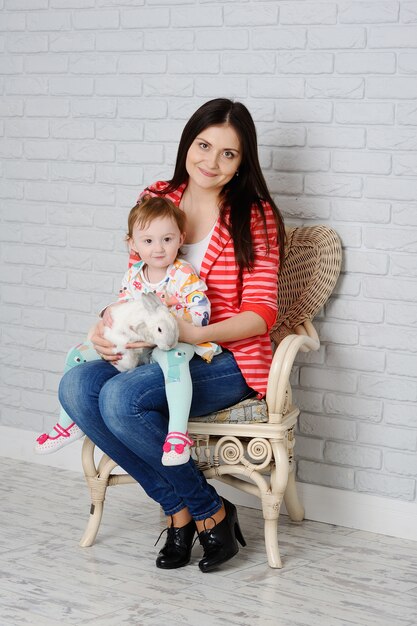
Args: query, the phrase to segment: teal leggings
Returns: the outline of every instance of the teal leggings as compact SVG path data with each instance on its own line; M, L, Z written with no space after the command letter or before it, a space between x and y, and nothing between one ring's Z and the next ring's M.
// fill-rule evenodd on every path
M155 348L152 353L152 361L158 363L164 375L166 390L167 401L169 409L169 421L168 432L178 432L186 435L190 408L192 399L192 383L188 364L194 355L194 349L192 345L180 342L173 350L165 351ZM91 342L87 341L70 349L66 357L64 373L73 367L82 363L100 359ZM58 423L64 428L68 428L73 421L61 406Z
M184 343L178 343L176 347L168 351L164 351L156 347L152 353L152 361L158 363L164 375L167 400L169 411L169 418L168 433L178 432L186 435L192 397L192 382L189 367L189 363L194 355L194 349L192 345ZM175 443L175 437L171 440ZM181 443L180 439L177 443Z

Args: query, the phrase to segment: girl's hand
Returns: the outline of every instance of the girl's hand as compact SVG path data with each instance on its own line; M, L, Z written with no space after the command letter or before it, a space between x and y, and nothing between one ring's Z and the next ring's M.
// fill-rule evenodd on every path
M155 344L139 341L137 342L135 342L126 344L126 348L130 349L147 348L147 347L151 348L155 347Z
M113 317L112 319L111 311L112 305L109 305L105 310L102 316L102 319L104 326L107 326L111 328L113 323Z
M115 346L103 336L105 324L102 318L90 331L89 336L94 348L101 358L108 361L115 361L119 360L123 356L120 354L114 354L114 350Z
M164 302L167 307L170 307L175 305L179 303L179 299L174 296L170 296L166 298L165 298Z
M102 318L103 321L105 326L107 326L111 328L113 323L113 319L111 313L112 309L115 307L125 304L128 301L121 301L123 302L119 302L112 304L110 304L104 311Z

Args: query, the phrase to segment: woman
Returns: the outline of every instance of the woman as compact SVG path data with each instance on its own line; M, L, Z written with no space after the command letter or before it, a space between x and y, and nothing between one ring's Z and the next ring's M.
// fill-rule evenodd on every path
M207 364L196 356L189 362L194 392L190 416L205 414L225 408L255 394L261 397L265 394L268 373L272 355L268 331L276 318L277 273L283 250L284 228L280 214L269 193L258 161L256 131L251 115L243 104L225 99L215 99L206 103L195 112L186 125L181 136L174 173L171 181L155 183L142 193L167 197L181 207L186 215L186 258L206 282L212 308L210 325L197 328L179 319L181 341L193 344L214 341L222 346L223 352ZM160 504L168 518L167 540L156 560L157 567L167 569L181 567L189 562L195 531L205 552L199 566L204 573L233 557L238 551L237 540L245 545L238 523L236 507L219 496L192 461L178 467L165 467L161 465L160 450L167 433L168 413L163 376L158 364L145 365L127 374L118 372L109 362L115 359L112 346L103 337L103 321L99 321L91 341L104 360L84 364L69 371L60 384L60 399L66 411L95 444L137 480L151 498Z

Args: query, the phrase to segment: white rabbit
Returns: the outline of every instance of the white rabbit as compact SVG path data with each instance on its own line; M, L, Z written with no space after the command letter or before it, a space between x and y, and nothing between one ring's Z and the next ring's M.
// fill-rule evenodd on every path
M114 354L123 353L122 359L112 364L120 371L126 371L134 368L140 364L149 363L151 354L153 348L126 349L126 344L138 341L148 342L164 350L169 350L178 344L178 324L174 317L156 295L152 293L145 294L141 293L137 299L112 308L111 314L113 321L112 327L104 327L104 337L115 344Z

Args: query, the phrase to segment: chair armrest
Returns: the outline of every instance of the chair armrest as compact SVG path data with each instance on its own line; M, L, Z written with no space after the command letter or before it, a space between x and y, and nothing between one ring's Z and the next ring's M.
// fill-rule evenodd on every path
M289 379L296 355L300 351L315 351L319 349L320 345L319 337L313 325L310 321L306 321L296 328L296 334L292 334L284 338L278 346L275 352L271 366L268 381L266 399L271 422L278 423L282 421L282 416L286 400L286 391L289 385Z

